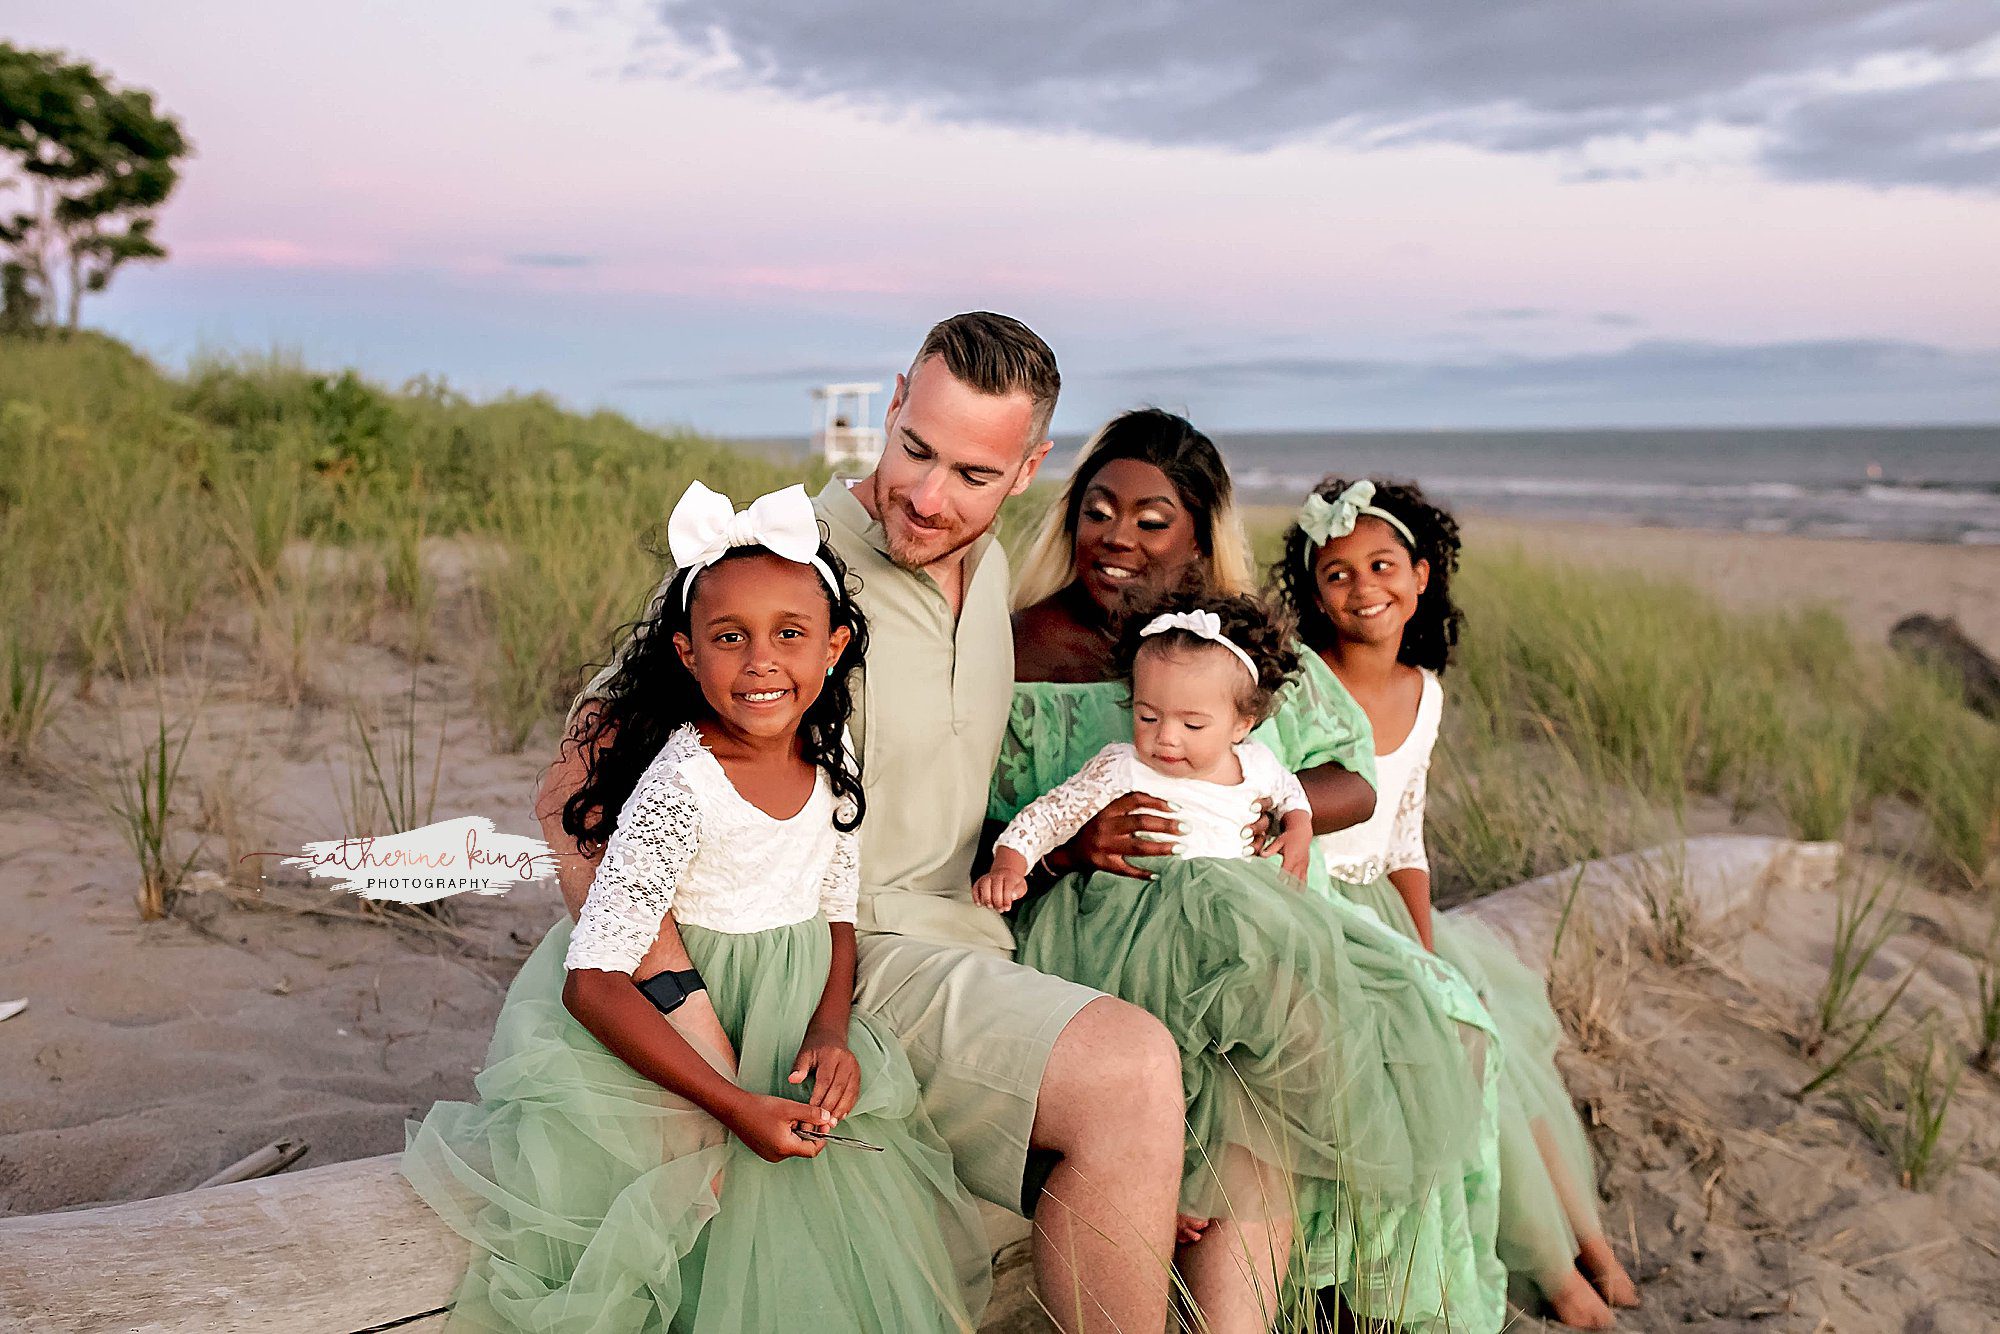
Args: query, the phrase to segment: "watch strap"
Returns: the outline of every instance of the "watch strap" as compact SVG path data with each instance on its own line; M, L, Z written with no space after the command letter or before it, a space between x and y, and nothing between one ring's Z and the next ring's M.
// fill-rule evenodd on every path
M662 1014L669 1014L680 1006L694 992L704 989L705 984L698 970L690 968L682 970L668 970L655 975L637 984L639 990Z

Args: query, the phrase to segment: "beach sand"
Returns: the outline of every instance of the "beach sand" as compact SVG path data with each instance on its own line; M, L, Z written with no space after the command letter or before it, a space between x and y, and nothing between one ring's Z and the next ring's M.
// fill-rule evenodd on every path
M305 883L224 881L235 856L339 835L356 770L348 701L377 716L400 704L411 679L392 623L320 654L314 691L297 707L276 695L253 667L246 624L208 626L205 659L158 681L99 680L87 701L68 683L38 758L0 771L0 1002L25 997L29 1007L0 1028L0 1214L21 1214L183 1191L239 1157L284 1136L309 1142L308 1166L400 1150L404 1123L438 1099L469 1097L508 979L561 909L552 882L485 899L455 898L449 931L366 918L357 901ZM1992 1133L1967 1152L1964 1178L1932 1195L1901 1191L1885 1161L1838 1111L1779 1097L1800 1062L1740 993L1739 973L1761 977L1771 1016L1797 1007L1808 972L1825 967L1819 936L1799 936L1790 974L1750 955L1702 973L1636 970L1625 1000L1625 1048L1575 1059L1578 1095L1594 1110L1621 1248L1636 1238L1654 1307L1628 1328L1713 1319L1712 1329L1815 1329L1810 1311L1873 1310L1882 1323L1837 1328L1902 1328L1941 1301L2000 1303L2000 1257L1951 1238L2000 1235ZM1989 648L2000 648L2000 550L1838 543L1720 534L1503 523L1475 518L1466 525L1473 544L1515 543L1540 556L1620 562L1679 574L1742 606L1829 601L1870 641L1911 610L1953 613ZM419 746L426 770L442 726L444 757L434 818L484 813L507 832L533 833L529 797L553 746L543 737L519 754L496 753L469 705L473 665L449 649L416 669ZM136 755L162 709L194 725L177 805L204 874L168 921L137 920L134 860L100 798L120 754ZM1995 1125L1993 1080L1968 1074L1969 1099ZM1963 1305L1946 1304L1923 1329L1973 1329ZM439 623L448 627L464 592L440 580ZM1809 1270L1825 1300L1791 1297Z

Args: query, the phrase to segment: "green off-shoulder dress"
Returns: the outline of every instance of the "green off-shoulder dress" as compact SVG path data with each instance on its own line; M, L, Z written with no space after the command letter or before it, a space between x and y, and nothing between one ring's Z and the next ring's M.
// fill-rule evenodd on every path
M1431 920L1434 948L1473 984L1493 1017L1507 1056L1500 1084L1499 1256L1511 1274L1552 1293L1574 1274L1580 1237L1601 1236L1591 1148L1554 1059L1562 1034L1541 975L1522 964L1506 943L1476 920L1438 914ZM1416 940L1416 922L1387 874L1402 867L1428 868L1422 840L1427 770L1444 703L1438 678L1427 672L1418 719L1408 738L1393 752L1377 757L1381 781L1377 815L1360 827L1315 839L1313 887L1367 906L1394 929ZM1318 655L1306 653L1306 672L1317 688L1294 699L1282 716L1279 756L1295 769L1319 735L1346 737L1358 706Z
M1181 1047L1188 1130L1181 1212L1256 1221L1283 1207L1297 1218L1291 1280L1338 1289L1359 1318L1421 1330L1497 1331L1504 1321L1505 1274L1495 1255L1496 1103L1500 1053L1478 996L1454 970L1353 905L1298 888L1270 860L1162 857L1143 860L1159 877L1151 882L1099 872L1070 874L1020 911L1016 925L1019 961L1141 1005L1160 1018ZM1017 684L992 790L989 817L1002 821L1071 776L1105 745L1132 736L1123 683ZM1285 1198L1274 1201L1227 1195L1219 1165L1244 1162L1247 1154L1288 1183ZM1372 775L1364 719L1338 741L1317 727L1322 756ZM1291 765L1300 749L1267 726L1257 734ZM1298 714L1319 717L1324 700Z

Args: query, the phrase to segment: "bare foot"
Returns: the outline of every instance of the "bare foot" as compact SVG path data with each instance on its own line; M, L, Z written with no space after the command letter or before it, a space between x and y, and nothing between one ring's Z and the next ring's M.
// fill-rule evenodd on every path
M1581 1241L1578 1266L1589 1278L1594 1287L1611 1306L1621 1308L1636 1308L1642 1304L1635 1283L1620 1263L1605 1238L1597 1237Z
M1558 1291L1544 1293L1558 1322L1572 1328L1594 1330L1615 1329L1615 1315L1582 1272L1573 1269Z
M1176 1245L1187 1245L1198 1241L1203 1233L1216 1220L1208 1218L1199 1218L1179 1213L1176 1217Z

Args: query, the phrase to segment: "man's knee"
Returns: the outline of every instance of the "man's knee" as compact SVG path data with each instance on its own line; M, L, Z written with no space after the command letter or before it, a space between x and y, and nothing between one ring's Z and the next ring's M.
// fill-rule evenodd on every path
M1154 1112L1178 1125L1182 1118L1182 1090L1179 1048L1165 1026L1148 1011L1108 996L1093 1002L1080 1011L1058 1040L1042 1095L1067 1103L1104 1110L1114 1106L1128 1115L1145 1116Z

